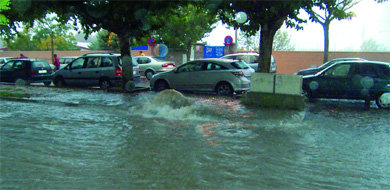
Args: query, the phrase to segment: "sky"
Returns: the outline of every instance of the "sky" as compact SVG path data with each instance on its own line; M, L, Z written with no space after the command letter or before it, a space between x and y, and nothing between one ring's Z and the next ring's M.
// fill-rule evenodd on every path
M367 40L372 39L381 44L387 47L387 50L390 51L390 1L383 3L377 3L373 0L361 0L359 4L355 5L351 10L357 15L350 20L333 21L330 26L330 51L359 51L362 43ZM323 30L321 24L309 22L302 25L304 29L299 31L283 26L280 30L286 30L290 35L292 43L295 45L295 49L303 51L308 50L323 50ZM229 35L235 38L235 31L232 29L226 29L227 25L223 26L220 22L217 27L205 38L201 41L207 42L208 45L217 46L223 46L224 38Z

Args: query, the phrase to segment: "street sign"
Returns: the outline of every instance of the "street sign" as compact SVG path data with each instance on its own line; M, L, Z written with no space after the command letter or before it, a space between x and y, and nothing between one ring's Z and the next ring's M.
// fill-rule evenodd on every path
M153 46L155 45L156 41L156 40L152 37L148 39L148 45Z
M230 36L226 36L224 40L225 45L232 45L233 42L233 38Z

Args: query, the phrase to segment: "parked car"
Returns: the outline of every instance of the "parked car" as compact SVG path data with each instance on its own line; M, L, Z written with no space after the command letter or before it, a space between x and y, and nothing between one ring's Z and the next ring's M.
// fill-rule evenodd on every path
M54 73L54 84L59 87L67 86L100 86L100 88L105 89L109 88L113 86L120 86L123 84L122 79L122 60L120 54L108 53L94 53L90 54L86 54L74 60L63 68ZM135 60L136 59L132 59L133 69L133 77L135 81L140 81L140 74L139 67Z
M77 58L79 57L76 56L70 56L66 57L61 57L60 60L60 68L62 68L66 66L68 64Z
M19 85L28 85L32 83L43 83L47 86L51 85L52 77L52 70L49 64L46 60L38 59L14 59L5 63L0 69L0 82L8 82L15 83Z
M17 59L14 57L0 57L0 67L6 63L8 61L12 59Z
M257 72L258 70L258 66L259 54L257 53L234 53L236 54L231 54L220 57L223 59L230 59L239 60L243 60L252 68ZM276 62L273 56L271 56L271 58L270 73L276 73L277 67Z
M151 56L136 56L133 58L135 58L137 62L140 67L141 73L142 76L146 76L147 79L150 80L154 74L161 72L164 72L169 71L175 68L176 66L174 62L165 60L164 58Z
M301 70L294 74L301 75L311 75L315 74L320 71L338 62L343 61L363 61L366 59L358 58L337 58L323 64L318 67L314 68L309 68Z
M152 90L159 91L170 88L182 91L196 91L215 92L220 95L230 95L235 92L240 93L249 90L250 86L250 75L254 72L252 69L248 69L248 65L239 60L223 59L200 59L198 60L190 61L168 72L165 72L154 75L150 81L150 86Z
M336 63L314 75L303 76L303 90L310 99L317 98L349 99L376 100L376 104L381 108L389 108L390 104L390 63L369 61L342 61Z

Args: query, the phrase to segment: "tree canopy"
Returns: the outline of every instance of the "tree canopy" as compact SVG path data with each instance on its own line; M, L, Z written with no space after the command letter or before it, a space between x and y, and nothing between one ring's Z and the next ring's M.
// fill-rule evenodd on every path
M223 22L240 29L251 34L254 34L261 29L260 38L260 48L259 72L268 72L270 67L272 49L273 39L276 32L282 25L285 22L288 27L293 27L298 29L302 28L299 24L306 21L298 17L299 12L301 8L305 8L309 9L314 3L311 1L303 0L281 1L253 1L245 0L243 1L224 1L218 12L219 17ZM236 19L236 15L240 12L244 12L247 18L247 22L238 22Z
M324 58L323 62L328 62L329 42L329 30L330 24L333 20L337 20L350 19L356 14L349 10L359 2L355 0L316 0L313 7L304 10L309 13L311 21L316 22L322 25L324 33Z
M53 37L53 41L54 49L59 50L78 50L77 44L75 38L70 30L74 29L74 26L69 24L55 24L56 16L52 15L48 15L48 16L40 20L36 20L34 27L29 26L29 24L23 25L23 30L14 36L9 36L4 39L8 47L12 50L51 50L51 37Z

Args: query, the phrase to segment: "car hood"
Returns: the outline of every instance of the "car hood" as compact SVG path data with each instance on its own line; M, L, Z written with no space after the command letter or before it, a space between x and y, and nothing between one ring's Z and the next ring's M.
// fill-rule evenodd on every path
M309 69L304 69L299 71L299 72L296 73L299 75L313 75L322 70L319 68L307 68Z

